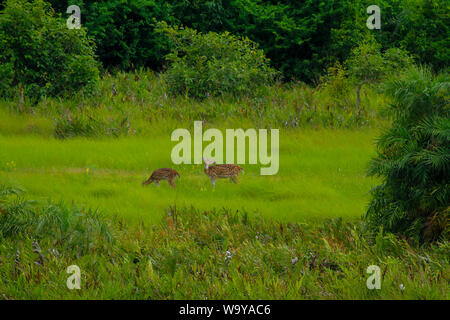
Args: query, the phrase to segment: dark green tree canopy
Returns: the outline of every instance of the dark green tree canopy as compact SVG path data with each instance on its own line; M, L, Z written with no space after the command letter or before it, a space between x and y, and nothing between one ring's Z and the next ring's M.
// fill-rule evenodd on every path
M280 1L262 0L183 0L112 0L106 1L78 0L62 1L50 0L55 10L67 17L66 10L69 5L76 4L81 7L82 24L95 39L98 47L97 52L105 67L126 70L144 66L157 70L164 66L164 56L168 53L167 39L155 31L156 21L165 21L170 25L184 25L203 33L214 32L221 33L227 31L237 36L244 36L257 43L271 61L273 67L282 72L287 79L294 78L306 81L315 81L331 65L336 61L344 62L351 55L351 50L370 35L374 36L383 52L391 48L402 48L408 50L418 62L431 65L435 71L447 67L450 60L450 24L448 12L448 0L382 0L375 3L381 8L381 30L368 30L366 23L368 16L366 9L374 1L364 0L307 0L303 1L293 0Z

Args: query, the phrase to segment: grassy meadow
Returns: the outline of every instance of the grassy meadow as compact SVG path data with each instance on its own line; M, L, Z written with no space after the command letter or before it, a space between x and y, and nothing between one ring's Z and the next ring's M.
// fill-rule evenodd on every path
M264 176L259 175L260 165L243 165L246 174L240 176L240 185L235 185L226 180L220 180L213 191L209 178L204 174L202 165L186 165L172 166L170 157L171 148L177 143L170 141L170 135L95 139L77 138L69 140L59 140L52 137L5 135L0 136L1 179L8 184L18 186L26 191L31 198L50 198L83 204L89 207L99 208L111 214L117 214L132 221L141 220L153 222L159 220L161 213L170 205L188 206L192 205L203 210L226 207L260 213L264 216L283 221L298 221L330 217L359 218L364 211L367 193L374 181L365 177L364 170L373 150L374 131L330 130L301 130L280 133L280 169L278 175ZM164 182L158 188L153 185L144 187L140 184L156 169L162 167L173 167L182 174L175 190Z
M182 97L175 98L167 97L162 81L151 73L140 71L133 74L106 75L97 93L87 100L48 99L29 109L25 114L17 114L17 101L3 102L0 109L0 177L9 184L22 187L30 197L55 199L79 203L125 217L132 221L141 219L154 222L169 205L194 206L203 210L218 208L244 209L283 221L299 221L329 217L360 218L364 212L367 201L366 195L375 182L365 176L366 163L374 153L374 140L380 129L375 123L378 105L384 101L383 97L370 90L364 117L357 118L350 105L352 101L348 98L348 107L333 104L326 89L317 91L303 84L261 88L259 97L225 98L211 98L203 101ZM260 165L243 165L246 173L240 176L240 184L236 186L227 180L220 180L214 192L201 164L172 166L171 150L177 143L170 140L172 131L178 128L187 128L192 134L194 120L204 120L203 132L208 128L280 128L279 173L272 176L260 176ZM164 182L159 189L153 185L144 188L140 185L156 168L173 166L182 176L175 191ZM299 117L292 123L293 116Z
M348 97L348 106L336 105L324 89L316 90L302 84L265 88L261 98L245 98L235 101L215 97L202 102L186 98L168 98L156 78L142 74L105 76L97 94L88 99L50 99L18 108L19 101L1 101L0 109L0 299L296 299L431 299L448 298L449 248L446 242L423 248L411 246L407 241L381 231L374 240L366 236L361 219L366 209L369 191L378 181L366 176L367 163L375 153L374 142L386 120L379 111L386 99L369 89L363 97L365 108L361 116L351 111L352 97ZM192 130L193 120L204 120L205 128L280 128L279 173L272 176L260 176L260 165L243 165L245 172L238 185L219 179L214 191L201 165L172 165L170 155L175 142L170 141L170 134L176 127ZM140 185L152 171L161 167L172 167L181 173L174 190L165 181L158 187ZM383 274L382 290L368 290L366 267L379 264ZM68 290L66 267L74 263L82 269L82 290Z

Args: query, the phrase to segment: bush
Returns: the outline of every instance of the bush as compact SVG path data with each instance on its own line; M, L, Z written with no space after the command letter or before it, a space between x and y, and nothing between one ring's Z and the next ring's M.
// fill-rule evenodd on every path
M94 49L93 42L88 39L84 29L68 29L64 21L54 15L50 6L41 0L28 1L24 0L8 0L5 7L0 16L0 95L6 95L11 94L10 87L19 87L20 96L27 95L34 100L38 99L42 96L53 96L67 94L72 94L79 91L90 92L95 86L99 78L98 64L94 58Z
M169 66L164 76L169 92L176 95L181 94L197 98L204 98L208 96L219 96L229 94L236 96L244 94L251 95L258 86L271 83L275 79L277 72L269 66L269 61L264 55L263 51L258 49L257 45L247 38L240 38L227 33L219 34L212 32L202 34L190 28L169 27L164 23L160 23L158 29L168 35L172 42L172 52L166 56Z
M369 166L369 174L382 177L383 183L373 189L371 202L366 215L369 228L376 230L380 227L387 231L402 234L417 240L430 240L437 239L441 236L448 238L449 232L448 224L450 199L450 113L449 96L450 80L448 74L434 76L426 69L414 68L401 78L389 81L386 85L386 93L394 100L389 110L393 116L392 126L377 141L378 153Z

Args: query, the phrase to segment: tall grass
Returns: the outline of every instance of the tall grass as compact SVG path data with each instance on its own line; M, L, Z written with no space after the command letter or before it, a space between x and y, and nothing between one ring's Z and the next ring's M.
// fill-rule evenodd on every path
M449 243L440 243L421 249L410 247L406 242L388 234L379 233L374 243L368 242L360 225L339 219L327 220L319 224L280 223L258 217L251 217L246 212L226 209L204 211L189 207L182 208L173 206L168 208L160 223L152 227L144 223L131 227L119 217L108 223L117 240L102 247L92 245L87 253L71 249L67 250L63 243L54 241L58 236L57 228L41 236L38 251L32 238L7 237L0 235L0 299L76 299L80 298L117 299L449 299ZM366 286L366 267L376 264L382 269L381 290L369 290ZM70 290L66 288L67 266L77 264L82 271L81 290ZM4 220L14 213L14 203L2 205ZM68 235L77 231L77 219L69 219ZM35 208L37 217L41 216L44 206ZM83 229L91 235L102 234ZM94 238L93 243L102 242ZM88 220L83 227L88 228Z
M375 126L374 120L379 118L379 107L386 103L386 98L370 88L364 89L362 103L362 114L354 110L354 94L352 89L335 94L336 89L329 85L313 88L302 83L277 84L258 88L256 93L251 96L210 98L199 100L181 96L173 97L168 94L168 89L158 75L148 71L142 70L133 73L119 73L114 76L105 74L94 94L90 97L76 96L70 99L56 98L44 98L37 104L18 105L18 100L0 101L0 109L4 114L6 109L15 114L17 110L23 109L28 113L39 115L54 122L54 136L61 138L77 136L110 136L144 134L149 134L152 125L160 123L188 123L198 119L216 125L238 123L261 128L271 127L284 128L313 127L352 128ZM0 129L7 125L0 122Z
M80 209L75 206L67 206L60 202L56 203L48 202L44 204L40 204L35 201L25 200L19 197L15 197L11 200L11 195L21 195L16 189L0 186L0 194L2 197L0 205L1 212L0 221L0 236L4 239L21 239L28 238L36 241L47 240L51 239L52 244L64 250L72 250L76 249L77 253L86 253L98 244L103 246L103 242L107 243L113 240L112 236L106 225L97 211Z

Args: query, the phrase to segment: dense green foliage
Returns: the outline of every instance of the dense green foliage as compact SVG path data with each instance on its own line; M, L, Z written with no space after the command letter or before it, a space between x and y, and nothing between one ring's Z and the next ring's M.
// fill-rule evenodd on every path
M305 81L318 79L327 67L337 60L342 62L348 58L352 49L371 33L381 45L383 51L394 47L407 49L418 62L432 65L437 70L447 66L450 59L449 5L447 0L383 0L376 3L381 9L381 30L368 30L366 26L367 15L366 8L374 3L368 0L309 0L305 1L291 0L284 1L236 0L227 1L219 0L204 1L194 0L122 0L102 1L82 0L60 1L52 0L51 2L58 12L65 13L67 6L73 4L81 5L82 23L96 40L100 59L107 68L117 67L125 70L143 66L158 70L164 65L164 56L168 53L167 40L155 31L156 21L163 20L170 25L183 25L193 28L202 33L227 31L237 36L245 36L259 44L275 67L283 73L288 79L292 77Z
M427 69L413 69L409 73L386 84L386 90L393 100L390 109L393 116L392 126L382 135L378 142L378 154L371 164L369 173L383 177L383 184L373 189L373 198L366 217L372 230L381 227L386 231L405 234L416 239L435 239L441 236L449 238L450 174L450 79L447 73L435 77Z
M273 83L277 74L275 70L269 66L269 61L265 58L263 50L257 49L257 45L247 38L239 38L227 33L219 34L212 32L202 34L190 28L169 28L166 23L160 23L157 30L166 34L171 41L172 51L166 57L169 63L168 68L164 74L164 79L170 94L181 94L197 98L205 98L209 96L216 96L231 95L235 97L243 95L252 95L259 88L265 85Z
M412 248L404 241L383 233L379 233L373 246L368 242L359 225L338 219L330 220L317 225L276 222L250 216L245 212L233 212L227 209L202 211L191 208L168 208L162 222L152 226L143 222L131 227L118 217L112 222L100 217L81 214L78 209L59 205L37 204L26 211L52 227L50 233L39 232L42 236L35 238L36 232L26 236L0 234L0 299L178 299L384 299L388 298L433 299L448 299L449 243L434 244L425 251ZM1 195L7 189L1 188L0 193L0 230L7 226L6 222L20 218L22 208L30 205L12 195ZM366 268L373 264L379 265L383 274L381 290L368 290L366 286ZM67 266L75 264L81 268L81 290L67 290ZM80 235L90 237L88 252L82 250L84 242L78 240ZM92 221L104 225L109 227L101 230L92 226ZM107 241L107 230L112 233L115 241ZM78 218L66 219L66 211ZM64 241L55 241L61 238L60 230L64 231ZM80 242L80 246L68 246L67 242L73 244Z
M88 92L92 90L98 79L97 63L94 58L94 48L92 43L87 37L84 29L76 30L69 30L64 22L53 15L52 9L43 1L37 0L31 2L22 0L9 0L0 16L0 95L7 95L11 93L11 88L19 87L19 94L28 96L34 99L44 96L51 96L74 93L81 90Z

